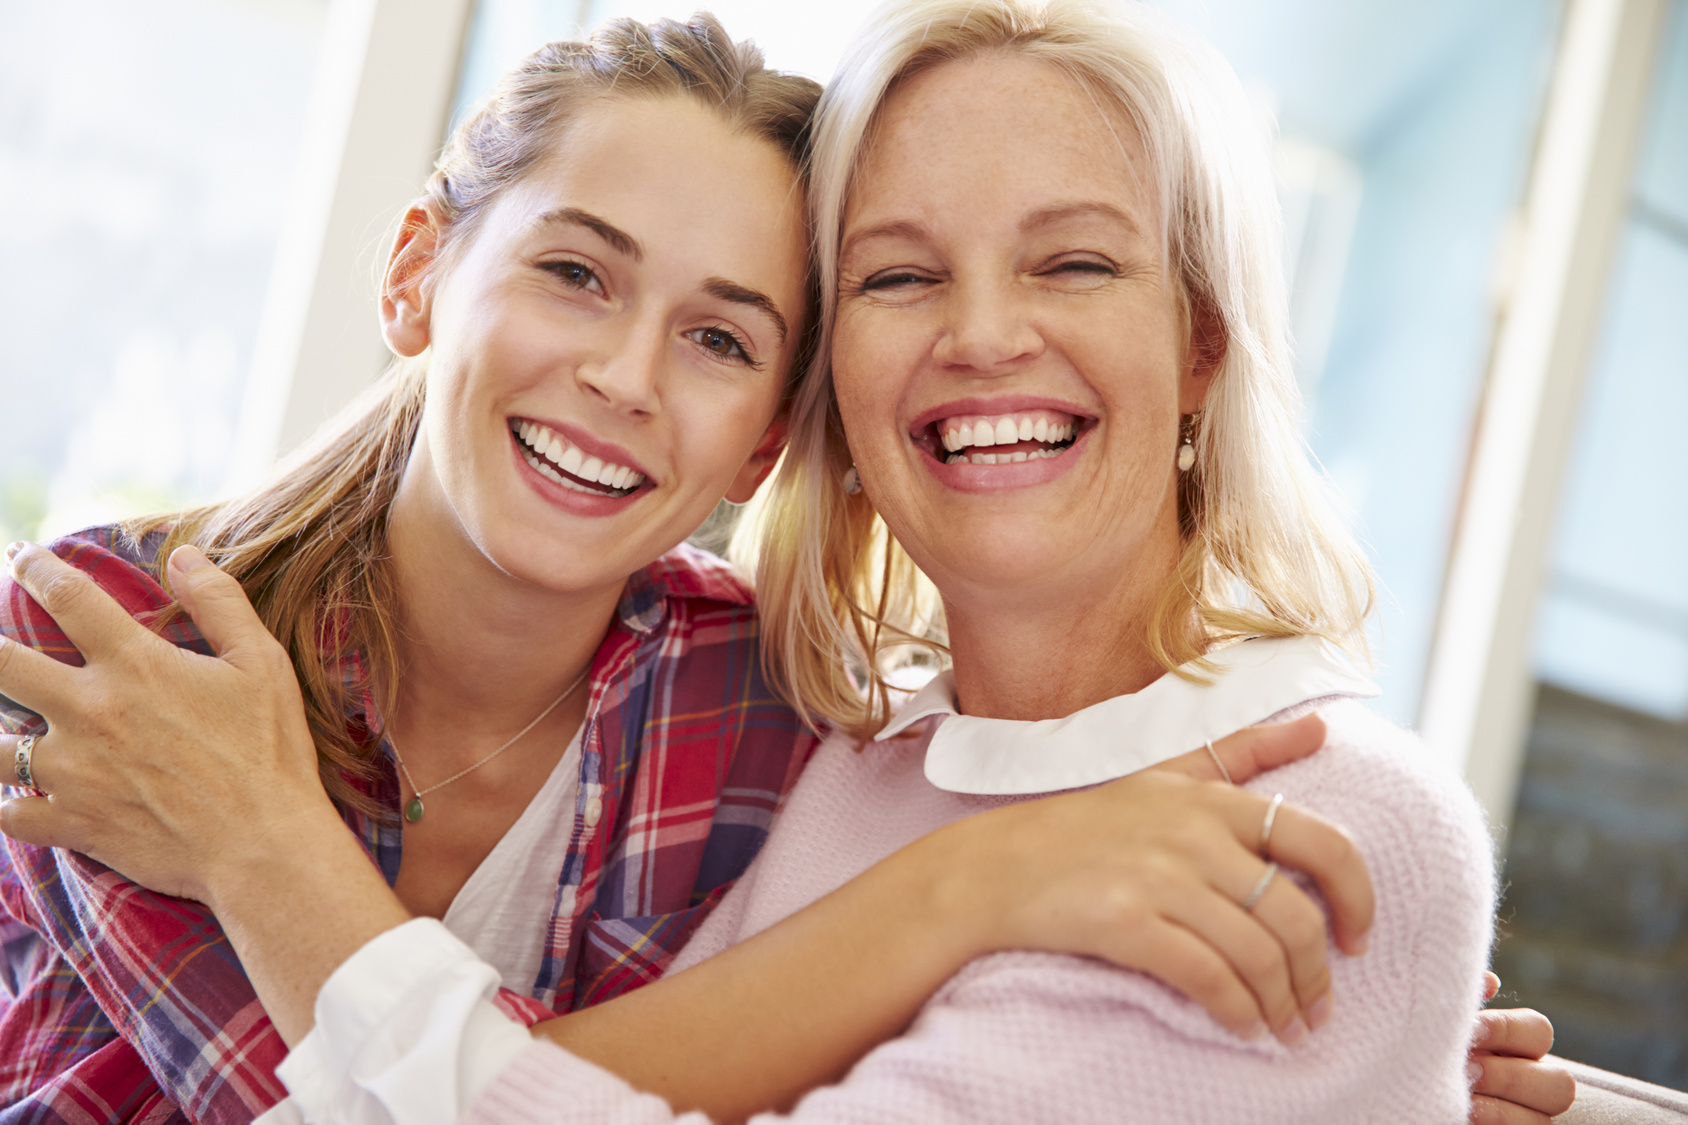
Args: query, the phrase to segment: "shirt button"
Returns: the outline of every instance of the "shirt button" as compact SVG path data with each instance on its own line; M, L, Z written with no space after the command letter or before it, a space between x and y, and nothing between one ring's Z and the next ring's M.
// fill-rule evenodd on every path
M586 827L595 828L601 819L603 808L601 799L593 796L587 803L584 815Z

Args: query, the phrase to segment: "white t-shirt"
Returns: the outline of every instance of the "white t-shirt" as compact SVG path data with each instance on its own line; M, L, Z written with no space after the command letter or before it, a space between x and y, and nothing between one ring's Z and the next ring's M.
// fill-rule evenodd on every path
M546 934L559 890L559 878L571 839L578 783L582 726L576 732L553 771L526 809L459 890L442 920L445 929L474 951L479 961L497 971L505 988L528 996L538 977ZM513 1046L527 1043L527 1033L501 1016L491 1021L483 1011L477 1019L465 1012L465 1024L481 1030L480 1040L496 1051L487 1064L473 1068L494 1073ZM296 1125L304 1119L291 1096L256 1119L254 1125Z
M559 878L571 840L582 742L578 728L556 767L519 818L460 889L442 920L445 927L499 971L504 988L529 996L538 977L545 939L559 890Z

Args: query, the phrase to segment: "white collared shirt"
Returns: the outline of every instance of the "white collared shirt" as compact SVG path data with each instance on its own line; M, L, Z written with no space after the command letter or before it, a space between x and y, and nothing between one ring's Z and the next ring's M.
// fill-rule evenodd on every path
M1021 721L982 718L959 713L952 672L941 672L911 698L875 739L880 742L896 736L920 720L944 715L926 750L925 775L934 786L952 792L985 795L1044 793L1089 786L1128 775L1196 749L1307 700L1336 695L1375 697L1379 690L1328 643L1316 637L1254 638L1217 650L1206 658L1212 672L1189 666L1189 678L1169 672L1136 693L1114 697L1060 719Z

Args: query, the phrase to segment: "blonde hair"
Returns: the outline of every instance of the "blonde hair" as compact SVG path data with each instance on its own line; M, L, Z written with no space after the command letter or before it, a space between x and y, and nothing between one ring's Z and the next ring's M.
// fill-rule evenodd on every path
M811 199L824 322L817 361L796 397L782 469L734 538L734 557L757 574L766 672L808 721L866 734L884 723L889 705L888 671L916 645L944 654L934 594L863 495L846 494L842 481L850 462L829 369L838 257L848 194L878 113L899 84L945 62L998 54L1025 55L1059 68L1135 127L1162 204L1163 248L1184 305L1218 322L1225 348L1195 434L1196 465L1179 480L1179 524L1184 549L1152 615L1145 643L1163 667L1183 674L1215 644L1248 635L1320 635L1365 657L1364 624L1374 597L1370 566L1334 509L1299 434L1300 400L1290 361L1280 227L1267 132L1233 72L1216 51L1146 4L1051 0L897 0L875 14L847 52L818 109L811 160Z
M337 801L371 809L350 778L370 776L369 746L347 730L346 709L366 690L392 700L397 669L396 591L387 562L386 518L423 418L426 355L393 363L381 381L279 468L271 480L240 499L130 523L131 535L169 526L160 558L181 543L193 543L240 582L267 627L287 647L301 684L325 788ZM648 25L627 19L609 21L584 42L557 42L543 47L511 72L453 134L426 185L424 198L444 221L446 247L463 244L496 198L549 154L575 111L593 99L686 96L718 112L731 127L775 145L801 172L819 86L811 80L765 69L760 51L751 43L734 43L714 17L700 13L685 23L661 19ZM355 677L343 683L342 662L355 653Z

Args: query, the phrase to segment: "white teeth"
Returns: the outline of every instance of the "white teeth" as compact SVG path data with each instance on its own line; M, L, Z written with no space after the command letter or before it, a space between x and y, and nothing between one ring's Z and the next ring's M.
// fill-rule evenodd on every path
M627 491L642 485L645 480L644 475L628 467L604 462L600 458L584 455L580 449L543 425L526 421L518 421L513 430L525 445L524 458L548 479L577 491L603 496L603 489L590 488L568 477L577 477L584 481L594 481L613 491Z
M1011 461L1016 463L1028 460L1028 453L1024 451L1016 451L1009 455Z
M1003 453L995 461L979 461L967 450L1034 442L1052 445L1062 445L1071 442L1077 423L1070 415L1050 410L1034 410L1010 415L960 418L955 416L936 425L938 442L946 454L963 454L960 458L945 457L946 462L955 463L959 460L984 464L1006 463L1034 458L1043 455L1058 455L1065 450L1026 450L1026 458Z

